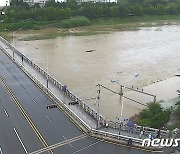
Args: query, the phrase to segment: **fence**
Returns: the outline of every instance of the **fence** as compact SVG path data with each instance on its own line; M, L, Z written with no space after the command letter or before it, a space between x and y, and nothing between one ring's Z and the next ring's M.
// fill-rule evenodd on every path
M14 60L12 55L9 54L4 48L0 47L7 56L15 62L20 69L37 85L52 98L53 102L57 102L57 105L71 117L76 120L76 122L80 123L87 131L96 134L111 137L117 139L121 139L126 140L130 138L132 138L134 142L140 143L143 141L140 139L134 138L106 132L98 130L93 129L89 126L79 117L73 111L48 89L36 78L30 73L28 71L22 64L17 61ZM35 63L16 49L8 42L4 39L5 38L0 37L0 40L7 45L10 49L21 57L23 57L24 62L25 61L35 69L43 76L47 79L48 76L48 81L49 81L56 87L60 90L63 91L63 89L64 85L59 82ZM67 88L65 92L65 93L71 100L76 101L77 101L80 107L87 113L97 120L98 113L92 108L87 104L81 100L69 90ZM105 117L104 118L101 114L99 117L101 125L104 126L108 123L109 126L118 130L120 129L120 124L112 121L111 122L107 122ZM157 129L146 127L144 127L145 133L146 134L151 133L155 135L157 131ZM139 133L141 128L141 126L137 126L133 129L135 133ZM167 131L166 131L161 130L161 134L163 137L167 136ZM124 131L128 131L128 130L127 126L124 126L123 129Z

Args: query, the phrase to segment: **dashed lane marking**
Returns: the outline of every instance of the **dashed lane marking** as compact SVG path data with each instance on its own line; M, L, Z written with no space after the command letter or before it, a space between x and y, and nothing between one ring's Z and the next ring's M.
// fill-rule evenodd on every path
M62 137L66 140L68 139L64 136ZM68 144L72 147L73 147L70 143Z
M40 133L38 129L37 129L35 125L32 121L28 115L25 110L17 99L12 91L9 87L6 82L2 77L1 75L0 78L0 79L8 92L12 98L14 102L21 112L25 118L26 120L29 124L39 139L45 147L48 147L48 145L44 138L43 137ZM53 154L52 150L49 150L49 153Z
M3 154L2 148L0 146L0 154Z
M26 148L19 135L16 129L14 127L13 129L16 135L22 146L26 154L28 154L28 152Z
M9 116L6 110L4 110L5 115L8 117L9 117Z
M33 99L32 100L37 106L37 102Z
M46 118L51 122L51 120L46 114Z

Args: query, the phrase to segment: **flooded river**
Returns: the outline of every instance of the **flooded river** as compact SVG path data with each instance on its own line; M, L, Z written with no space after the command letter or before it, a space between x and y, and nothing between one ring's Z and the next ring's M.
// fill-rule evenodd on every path
M48 65L48 72L63 84L66 84L69 89L78 96L83 99L91 98L96 96L97 87L95 86L99 83L119 92L119 86L115 83L111 83L111 80L116 80L123 85L143 87L143 86L148 85L158 80L162 80L174 76L180 66L180 25L165 25L167 26L143 28L142 29L135 31L111 32L110 34L105 34L89 36L74 36L58 37L55 39L31 41L19 41L18 39L27 36L40 33L42 32L37 31L17 32L15 40L15 47L46 70ZM120 115L121 105L118 96L102 88L101 89L100 110L101 114L113 120ZM124 103L123 117L129 117L138 112L141 107L135 107L133 101L130 106ZM94 108L98 108L93 99L86 101ZM88 50L94 50L91 52L84 52Z

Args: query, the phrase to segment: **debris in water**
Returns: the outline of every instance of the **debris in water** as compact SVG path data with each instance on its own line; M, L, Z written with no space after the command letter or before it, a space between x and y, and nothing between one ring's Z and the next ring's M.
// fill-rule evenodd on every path
M87 50L84 52L92 52L96 50L94 50Z

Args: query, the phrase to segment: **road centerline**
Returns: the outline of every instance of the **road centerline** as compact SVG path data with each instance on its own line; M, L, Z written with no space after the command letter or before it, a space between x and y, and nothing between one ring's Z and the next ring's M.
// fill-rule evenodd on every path
M37 136L46 148L47 146L48 148L48 145L44 138L43 137L40 133L39 131L34 124L24 109L20 103L17 99L12 91L9 87L6 82L3 78L4 77L0 76L0 82L1 80L3 84L8 92L12 98L14 102L21 112L25 118L26 120L29 124ZM51 150L48 152L52 154L53 153Z

